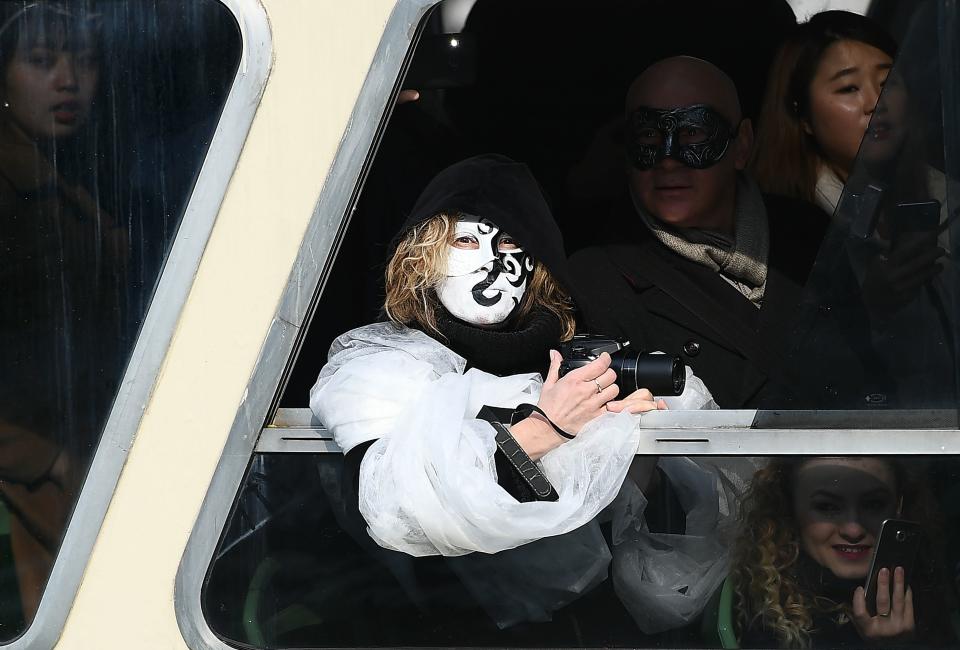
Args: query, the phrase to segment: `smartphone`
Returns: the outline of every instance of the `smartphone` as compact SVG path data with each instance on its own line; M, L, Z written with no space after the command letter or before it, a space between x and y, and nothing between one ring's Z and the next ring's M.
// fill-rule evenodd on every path
M404 89L421 90L463 87L473 85L477 77L477 51L475 34L454 34L424 35L418 44L415 55L402 85Z
M924 236L938 231L940 224L941 203L935 200L921 202L903 203L897 203L887 216L891 239L894 243L907 235L912 239L917 239L913 235Z
M865 589L867 609L872 616L876 614L876 603L879 571L886 567L890 572L890 589L892 600L893 580L893 573L896 567L903 567L905 575L905 583L908 587L914 570L919 548L923 534L918 522L899 519L887 519L882 524L869 568Z
M861 194L844 191L838 213L846 216L850 219L851 227L850 231L853 236L862 239L868 239L873 236L879 216L879 206L884 191L880 188L871 184L866 187Z

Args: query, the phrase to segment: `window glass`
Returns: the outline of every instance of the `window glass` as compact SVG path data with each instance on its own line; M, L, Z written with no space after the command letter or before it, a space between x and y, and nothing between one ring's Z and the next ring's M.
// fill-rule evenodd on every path
M634 310L632 289L610 285L580 287L580 326L676 355L705 381L719 407L804 411L808 423L825 418L813 409L849 410L932 409L955 411L956 379L954 256L930 257L951 249L951 173L945 167L945 151L954 146L944 135L941 95L941 55L937 2L872 5L880 25L899 38L898 56L861 154L852 161L846 190L840 180L827 202L767 203L774 243L759 315L723 299L727 286L702 285L717 301L681 298ZM420 100L397 104L316 311L320 314L305 332L280 405L303 408L332 340L345 331L383 318L383 275L388 246L429 178L451 163L479 152L498 151L527 163L542 186L570 252L633 238L639 222L623 179L623 125L617 121L629 81L650 62L673 50L653 37L640 56L616 49L630 38L609 38L591 48L568 48L562 34L583 28L561 10L547 16L536 3L479 2L472 8L461 34L443 34L442 11L431 15L414 55L404 87L420 86ZM742 51L718 46L710 28L722 19L704 7L688 27L702 37L696 53L728 70L740 93L744 116L757 120L766 83L767 66L791 26L775 3L764 4L765 39ZM922 229L901 239L892 234L893 214L935 211L932 200L940 205L936 244L924 240ZM628 23L631 9L612 1L590 19L604 23L603 35ZM834 217L799 225L814 214L813 204ZM751 14L751 25L761 19L756 6L738 6L736 12ZM534 26L545 36L533 43L526 28ZM876 208L852 218L851 211L876 202ZM906 217L906 227L918 229L923 220ZM956 412L942 412L942 422L956 422ZM482 42L494 36L499 47L483 49ZM560 97L571 86L582 89L575 97ZM744 27L724 21L724 34ZM847 426L875 426L854 417ZM595 323L595 313L619 314ZM671 298L690 289L667 288ZM853 132L852 139L853 157L860 140ZM510 97L510 110L502 108L502 97ZM593 264L573 271L589 274Z
M918 523L891 524L889 535L915 540L914 554L904 558L918 611L914 624L921 647L954 644L956 508L952 506L955 458L754 459L745 447L740 458L637 458L615 503L584 527L495 553L416 557L381 546L358 507L360 463L357 454L255 453L206 578L201 604L213 632L231 643L268 647L382 646L565 646L736 647L737 637L752 647L857 646L861 638L901 634L859 613L856 586L867 586L869 563L887 518ZM684 52L707 58L728 71L740 93L743 117L758 117L769 62L794 24L787 3L620 3L590 3L591 11L534 0L518 3L477 0L460 34L447 34L437 12L427 18L401 88L419 90L417 101L398 98L329 274L279 403L303 408L333 340L347 330L382 319L384 257L422 189L438 171L468 156L495 150L529 164L550 204L570 252L629 239L640 222L624 180L624 96L631 80L650 63L677 52L676 34L649 33L638 50L636 24L675 24L683 11ZM730 380L706 383L720 406L746 413L755 429L957 428L953 218L957 138L943 119L956 101L954 47L955 19L936 2L902 4L911 8L896 60L862 145L856 133L847 188L841 181L831 214L810 202L801 212L770 213L771 221L815 214L818 221L788 223L796 236L777 240L778 252L804 268L771 279L765 302L787 281L797 290L777 304L784 324L781 338L766 342L747 326L709 352L727 334L675 335L664 348L693 369L764 359L763 372L732 372ZM648 313L681 328L690 310L662 304ZM786 585L771 597L800 604L787 616L763 609L772 584ZM750 305L738 315L715 310L716 324L733 317L764 324L765 313ZM347 393L359 393L382 379L371 371L368 384L345 382ZM353 422L370 422L382 414L372 410L344 415ZM408 386L382 385L386 403ZM923 276L901 287L903 265ZM764 512L770 521L766 529L750 528ZM316 420L311 436L331 437ZM279 428L292 409L275 414ZM716 292L739 290L729 281Z
M415 558L379 547L366 535L364 522L349 507L340 454L265 454L254 457L209 575L203 598L205 615L216 633L232 643L268 648L351 646L442 646L724 647L734 633L749 647L786 647L778 635L788 628L812 639L816 648L856 644L860 638L851 619L856 588L866 584L872 554L879 543L890 562L908 565L920 648L955 643L956 540L960 529L953 487L960 475L954 458L831 457L805 458L662 457L646 504L629 480L612 508L579 531L494 555ZM573 595L568 573L544 557L576 562L583 553L596 553L604 578ZM879 533L886 519L916 522L902 525L909 534L918 531L917 554L898 546L895 532ZM789 596L804 604L788 618L760 610L767 594L782 604ZM772 580L749 583L747 600L733 594L750 574L779 576L779 591ZM552 567L557 577L547 595L535 573ZM763 612L770 624L748 618ZM603 551L611 549L612 564Z
M915 11L856 158L836 205L830 227L808 281L784 374L806 389L796 402L818 408L915 408L955 409L957 402L957 298L955 170L946 167L958 143L944 129L945 94L957 82L941 71L952 46L941 42L941 36L954 36L954 31L940 31L938 3L921 4Z
M558 5L550 0L534 0L517 3L481 0L474 2L459 34L443 33L461 22L443 20L462 11L464 2L442 3L426 20L403 86L420 91L419 100L397 103L373 160L341 247L292 370L280 405L290 407L307 406L307 395L336 335L379 319L384 296L383 276L388 248L427 182L446 166L475 154L500 153L528 165L542 188L570 252L623 238L620 230L638 219L621 211L630 200L624 180L623 115L624 97L632 79L655 60L675 53L680 43L670 30L644 30L643 47L637 47L637 24L684 24L683 51L715 61L734 76L746 115L755 117L759 110L769 62L795 21L787 3L740 0L722 5L704 0L679 4L601 0L585 11L577 2ZM749 47L731 47L729 36L761 23L765 29L749 31ZM680 355L685 338L669 351Z
M32 620L130 354L238 65L241 41L235 20L225 7L216 1L161 0L154 2L0 1L0 285L4 288L0 314L0 538L0 643L16 638Z

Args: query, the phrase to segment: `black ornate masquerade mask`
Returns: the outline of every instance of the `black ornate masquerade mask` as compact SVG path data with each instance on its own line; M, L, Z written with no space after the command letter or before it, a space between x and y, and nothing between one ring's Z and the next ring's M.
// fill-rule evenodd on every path
M722 115L708 104L699 104L685 107L665 110L640 106L631 114L627 138L627 154L631 164L639 170L648 170L669 156L694 169L705 169L714 165L723 158L731 140L737 135L737 129Z

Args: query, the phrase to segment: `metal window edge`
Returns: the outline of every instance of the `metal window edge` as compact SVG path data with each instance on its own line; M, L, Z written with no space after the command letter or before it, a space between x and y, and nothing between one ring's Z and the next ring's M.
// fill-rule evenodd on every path
M640 455L738 456L825 455L861 455L866 451L872 455L921 456L960 454L960 436L955 427L956 409L917 409L874 413L858 411L836 411L828 412L800 411L786 412L749 410L659 411L637 416L638 443L636 453ZM270 426L263 429L255 449L258 454L342 454L331 435L308 409L280 409ZM836 422L852 422L854 418L860 418L856 428L844 428Z
M369 153L376 144L377 132L414 37L423 17L440 0L397 0L385 25L383 33L313 213L287 285L236 417L187 544L176 576L174 606L181 633L187 645L195 650L225 650L232 647L219 638L206 622L202 609L201 594L204 578L226 520L295 343L298 330L306 317L313 292L328 271L339 237L349 220L348 210Z
M9 643L0 645L3 650L49 650L58 642L78 590L147 402L155 384L169 345L247 135L271 68L271 36L265 12L258 0L215 0L228 8L238 25L242 43L239 65L179 228L125 371L113 405L61 545L35 617L23 634Z

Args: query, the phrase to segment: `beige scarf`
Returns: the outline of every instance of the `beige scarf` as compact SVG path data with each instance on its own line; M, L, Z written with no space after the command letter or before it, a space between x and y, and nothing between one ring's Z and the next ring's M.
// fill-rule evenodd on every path
M761 306L766 282L769 247L769 229L766 210L760 191L755 182L744 174L738 174L734 214L734 240L721 234L704 230L675 228L661 222L642 208L634 196L634 205L642 220L658 240L678 255L716 271L757 307Z

